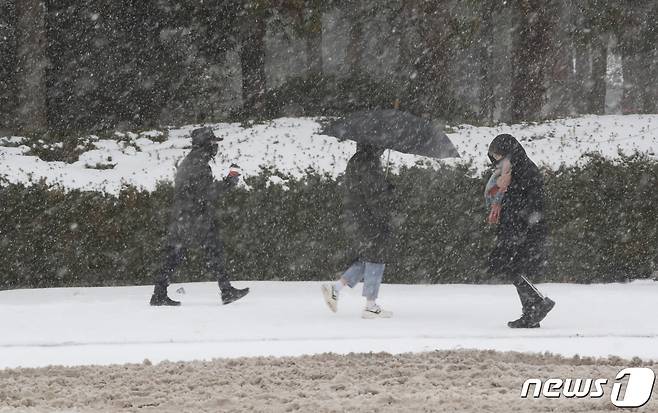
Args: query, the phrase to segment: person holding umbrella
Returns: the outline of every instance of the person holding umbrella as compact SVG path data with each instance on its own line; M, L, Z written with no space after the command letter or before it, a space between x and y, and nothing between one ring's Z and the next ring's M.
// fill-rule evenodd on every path
M336 312L339 294L344 286L354 287L363 280L363 295L366 299L366 305L361 316L367 319L392 317L392 312L383 309L376 303L385 268L387 246L390 234L390 219L389 215L392 187L387 181L381 163L381 157L385 148L366 143L357 143L357 150L348 163L344 179L344 208L343 215L345 231L352 244L353 263L334 284L325 284L321 287L324 298L331 311Z
M510 134L502 134L495 137L489 147L488 155L494 167L504 162L508 162L511 169L511 178L502 197L499 216L488 221L492 224L497 224L496 243L489 257L489 271L495 274L510 277L517 290L522 306L522 316L518 319L507 323L510 328L539 328L541 322L555 305L554 301L542 295L536 287L529 281L528 276L539 274L544 266L547 229L544 217L544 188L543 179L537 166L529 159L520 143Z
M381 163L381 157L385 149L434 158L460 157L458 152L445 134L430 121L396 109L378 109L358 112L332 122L323 129L322 133L343 140L349 139L357 142L357 151L348 163L344 180L344 224L346 233L352 244L352 264L334 284L323 284L322 291L325 301L331 310L336 313L339 294L344 286L354 287L360 281L364 282L363 293L367 301L362 314L363 318L386 318L392 316L392 312L384 310L375 303L384 272L390 233L390 201L392 197L392 187L387 181Z

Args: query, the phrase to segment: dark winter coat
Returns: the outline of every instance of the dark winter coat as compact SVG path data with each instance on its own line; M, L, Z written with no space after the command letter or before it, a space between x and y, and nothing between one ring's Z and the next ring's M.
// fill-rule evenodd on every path
M536 165L528 158L525 151L519 142L509 134L498 135L492 142L488 152L510 157L512 165L512 179L502 201L502 207L499 224L497 230L496 244L489 258L489 268L492 273L506 276L510 278L522 275L530 276L541 275L545 262L545 246L547 234L547 229L544 218L544 183L540 172Z
M387 181L381 166L380 153L361 148L349 161L345 172L344 203L344 225L346 233L351 242L352 247L350 259L379 263L385 263L387 258L387 250L389 246L390 230L390 211L392 187Z
M213 177L209 162L214 154L212 148L208 145L194 146L190 153L178 165L175 179L174 198L171 214L171 223L169 229L169 244L180 243L186 245L205 239L208 231L217 231L215 215L215 206L220 194L234 186L229 180L215 181Z

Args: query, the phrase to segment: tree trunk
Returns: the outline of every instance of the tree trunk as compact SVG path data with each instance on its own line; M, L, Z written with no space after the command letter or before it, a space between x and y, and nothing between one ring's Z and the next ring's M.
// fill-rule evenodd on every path
M17 47L16 78L16 86L17 104L15 112L16 126L25 132L46 130L48 126L47 117L46 92L46 70L48 62L46 56L46 35L45 24L46 10L45 3L41 0L20 0L16 3L16 41Z
M643 62L638 53L630 52L622 52L622 59L623 83L622 109L622 113L626 114L637 113L643 113L646 90L643 87L643 77L647 74L643 66Z
M647 57L651 63L649 67L649 75L646 80L651 84L648 87L647 92L646 113L658 113L658 81L656 81L658 78L658 48L651 51Z
M355 10L351 14L349 19L350 23L349 37L349 41L347 53L347 63L349 68L349 72L352 74L362 71L363 31L363 23L360 16L362 14Z
M514 25L514 10L510 7L498 9L494 27L494 49L493 56L495 69L490 73L494 80L495 94L494 119L508 123L511 122L511 85L513 77L513 64L512 59L514 51L514 35L513 31Z
M641 113L643 108L644 95L646 91L643 88L643 72L641 54L641 37L642 33L641 26L642 17L638 6L628 4L624 10L622 27L619 36L620 43L619 47L622 57L623 86L622 107L622 113Z
M480 69L479 78L480 82L479 99L479 118L483 121L489 124L493 124L494 110L494 98L493 59L494 36L493 25L493 14L495 10L493 1L487 0L482 0L480 11L480 37L479 57Z
M444 5L435 3L424 3L419 22L419 38L421 43L420 48L415 50L419 53L415 57L416 93L418 93L417 110L421 114L425 113L447 119L454 117L455 104L452 83L449 77L452 50L450 44L450 38L453 33L450 28L450 11Z
M566 23L553 25L555 28L552 41L551 50L548 60L548 81L547 101L544 111L547 118L557 118L574 114L573 100L574 96L571 86L573 82L573 65L574 53L572 43L572 34L574 30L573 24L570 20L574 13L575 6L572 1L568 0L556 2L555 16L558 20Z
M395 29L400 37L399 46L399 55L396 67L397 79L396 84L398 96L400 100L400 104L408 110L413 107L418 95L417 83L416 80L418 75L415 61L421 53L420 40L418 30L418 9L415 5L414 0L402 0L400 7L400 13L398 17L395 21Z
M322 16L318 12L318 16L310 16L311 22L306 37L306 44L307 64L308 70L310 74L321 74L323 71L322 38Z
M13 2L7 1L0 1L0 62L4 62L0 66L0 134L4 134L2 129L11 125L10 119L13 114L15 102L15 75L14 71L16 64L15 23L15 12Z
M626 7L621 36L622 67L624 83L624 91L622 99L622 112L627 113L654 113L658 109L657 102L658 98L656 94L658 81L656 77L658 73L656 58L656 43L658 39L655 23L658 18L658 5L650 2L646 3L638 2Z
M516 15L517 26L514 41L513 64L513 71L511 91L512 98L511 111L512 121L516 122L539 119L544 101L545 91L545 69L546 65L545 58L549 49L550 42L549 36L552 29L547 9L543 0L516 0Z
M658 20L658 3L654 2L647 15L645 20L648 24L646 26L647 48L645 57L646 61L646 66L648 70L648 75L645 79L648 84L646 90L645 113L658 113L658 47L655 46L658 42L658 31L655 25Z
M595 114L605 114L606 81L607 65L608 34L599 34L593 37L591 45L591 88L588 94L588 113Z
M579 38L574 41L574 72L573 77L572 92L574 96L574 108L577 114L584 114L588 112L588 108L586 96L588 95L590 74L590 57L589 46Z
M264 17L260 16L252 16L244 26L241 32L241 48L240 59L242 75L242 89L243 111L247 113L259 114L263 113L265 106L266 78L265 69L265 45L266 21Z
M399 19L395 20L395 30L400 37L398 54L399 56L396 67L396 71L401 77L402 82L407 82L411 76L412 72L412 66L410 62L412 54L413 42L412 38L414 33L413 33L416 23L412 9L408 4L410 0L403 0L400 9Z

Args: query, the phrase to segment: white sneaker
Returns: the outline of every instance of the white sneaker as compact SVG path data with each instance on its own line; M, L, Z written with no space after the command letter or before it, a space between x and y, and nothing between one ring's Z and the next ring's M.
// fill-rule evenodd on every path
M337 311L338 292L335 288L333 284L322 284L321 288L325 301L329 308L332 312L336 313Z
M382 309L379 305L376 305L372 307L367 307L363 310L362 315L363 319L386 318L390 318L393 316L393 312Z

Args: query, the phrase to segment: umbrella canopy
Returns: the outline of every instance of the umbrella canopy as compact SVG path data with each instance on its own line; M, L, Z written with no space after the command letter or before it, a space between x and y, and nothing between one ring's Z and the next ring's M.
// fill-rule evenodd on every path
M322 134L333 136L341 140L353 140L357 142L366 143L405 153L437 158L460 157L457 151L447 136L429 121L405 112L394 109L356 112L344 118L332 122L322 130Z

